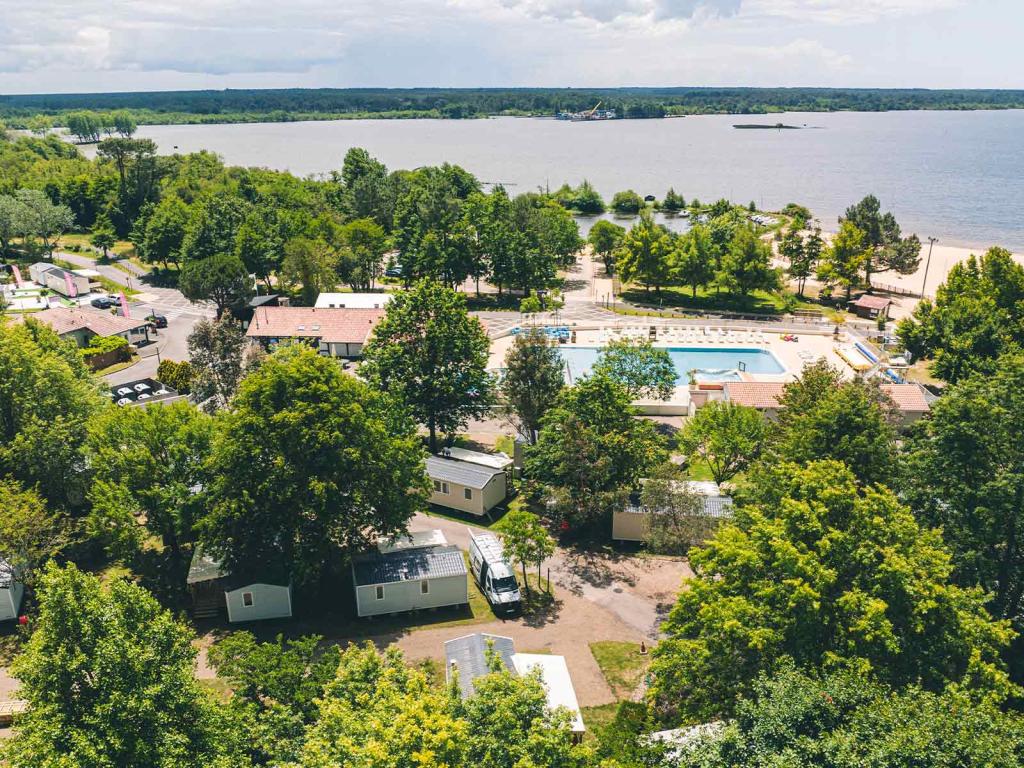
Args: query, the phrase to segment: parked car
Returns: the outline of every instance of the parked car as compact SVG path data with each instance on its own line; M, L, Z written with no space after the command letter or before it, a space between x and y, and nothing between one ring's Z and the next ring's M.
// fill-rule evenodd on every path
M90 305L99 309L109 309L117 304L111 297L105 296L101 296L91 300Z
M153 314L146 317L145 319L156 328L168 328L168 321L166 316Z

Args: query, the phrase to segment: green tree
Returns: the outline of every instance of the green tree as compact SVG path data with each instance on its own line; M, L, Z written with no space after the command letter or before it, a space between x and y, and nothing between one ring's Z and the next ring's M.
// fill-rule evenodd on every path
M867 251L863 265L865 273L865 283L870 287L872 274L881 272L894 271L902 275L913 274L919 268L921 244L917 236L902 237L900 227L891 212L881 213L879 200L873 195L868 195L855 205L847 208L844 217L840 219L840 224L849 223L856 227L863 235L863 243Z
M87 483L87 470L82 453L85 436L83 426L109 403L73 343L62 341L50 327L32 320L30 316L20 325L0 323L0 476L8 476L36 489L53 508L76 508L82 506Z
M625 236L620 254L617 259L620 276L624 282L640 281L648 292L653 285L659 293L662 286L668 283L669 275L669 256L672 245L671 236L663 226L656 224L649 211L644 211L637 222L630 229Z
M709 229L703 225L696 225L684 236L677 239L675 249L670 253L671 275L672 280L691 287L693 297L696 297L698 289L707 286L715 276L716 261L715 248Z
M924 298L916 307L911 318L900 321L898 331L901 340L915 357L930 358L932 374L953 384L975 373L993 372L997 358L1024 345L1024 267L1016 263L1009 252L1001 248L992 248L979 259L974 256L952 267L944 283L938 288L934 302Z
M120 110L112 114L113 123L116 130L123 138L129 138L137 131L137 123L131 112L124 110Z
M298 237L289 241L285 246L281 275L282 280L291 288L299 287L302 304L306 306L313 306L320 292L330 291L336 287L338 273L338 254L324 238Z
M543 561L553 555L555 550L555 541L550 535L538 516L524 509L510 510L494 527L502 536L505 551L512 559L521 565L524 585L527 591L531 591L526 570L527 565L536 565L539 586L541 578L541 569Z
M588 240L595 254L601 258L608 276L612 276L615 271L615 255L624 240L626 230L610 221L603 219L594 223L590 230Z
M980 688L981 692L1005 695L1010 688L998 656L1014 634L1005 622L994 622L985 609L986 596L978 589L966 589L950 584L951 560L937 530L922 528L891 491L881 486L859 487L852 472L835 461L821 461L803 467L784 463L772 465L750 490L748 501L737 513L734 524L722 526L706 546L689 552L694 574L663 627L668 637L656 646L649 696L666 722L692 718L702 721L731 712L759 674L772 674L788 660L812 668L844 660L896 687L914 683L938 692L951 683Z
M450 695L431 686L423 672L409 668L398 650L390 649L382 655L368 642L365 646L351 646L343 652L335 679L328 684L325 695L319 700L319 715L310 730L298 764L302 768L404 768L414 766L444 766L485 765L468 759L470 744L470 722L454 713Z
M213 301L216 306L217 319L221 318L226 310L242 306L254 295L252 281L244 265L238 257L231 254L218 253L202 259L191 259L186 262L180 272L179 287L183 295L193 302L205 300Z
M44 192L33 189L20 189L15 191L14 196L20 204L19 218L21 233L29 245L36 238L41 239L45 254L51 255L61 236L74 225L74 215L68 206L61 204L54 204Z
M705 541L720 521L705 515L703 497L694 491L689 483L680 476L678 468L669 463L657 468L651 475L643 480L639 499L640 505L646 512L646 529L644 533L644 543L653 552L681 556L685 556L691 547Z
M141 588L123 580L115 580L106 591L97 578L78 571L73 564L62 570L51 563L40 578L39 605L32 634L23 653L16 660L11 672L20 680L20 696L28 702L28 711L20 717L6 756L12 768L51 766L132 766L140 768L204 767L226 768L248 764L238 750L236 730L194 678L195 651L190 633Z
M244 375L259 364L247 355L247 340L241 326L228 316L215 321L204 318L197 322L187 338L187 344L192 370L190 382L194 401L211 412L226 408L234 395Z
M5 512L0 517L0 558L14 568L14 578L29 587L33 587L36 571L47 562L58 556L74 539L73 526L65 514L48 510L44 501L34 490L23 488L16 480L0 478L0 508Z
M11 195L0 195L0 255L5 256L10 252L11 241L25 232L24 219L25 215L23 205L18 199Z
M608 377L598 375L585 378L572 387L564 389L553 406L544 414L539 441L527 451L526 470L528 475L546 487L558 515L574 524L587 524L623 502L624 497L649 470L662 462L666 455L652 422L636 418L627 388Z
M656 348L648 341L633 341L625 339L611 341L602 351L593 368L593 375L605 375L624 386L631 399L650 399L667 400L671 398L677 384L677 373L672 359L664 348Z
M135 243L143 259L150 263L161 263L167 269L169 262L178 265L182 259L181 251L189 216L189 209L186 203L175 195L166 197L158 203L148 218L143 231L142 243Z
M611 207L614 212L620 215L636 215L645 207L644 200L639 194L632 190L626 190L615 193L611 202Z
M88 495L92 505L87 522L90 537L98 541L106 540L110 549L128 554L143 543L144 533L158 536L169 553L172 570L183 579L186 564L187 546L194 541L193 526L205 511L204 499L194 491L208 484L204 466L210 455L213 432L212 420L189 403L179 402L155 408L109 408L88 425L87 455L93 470L93 482Z
M505 357L505 373L501 381L500 395L516 424L517 431L533 444L536 440L543 416L556 399L565 382L564 363L555 344L542 331L528 330L516 336Z
M109 218L104 215L96 219L90 241L91 245L102 250L103 257L107 258L110 250L116 243L116 234Z
M852 290L859 282L870 251L863 234L855 225L848 221L841 222L839 231L833 238L831 244L824 252L817 271L818 279L831 288L837 285L845 289L846 301L850 300Z
M327 684L334 679L338 664L338 654L321 650L319 635L286 640L280 634L271 642L258 642L250 632L235 632L227 635L209 648L208 658L219 678L227 681L232 691L230 705L244 724L252 762L257 765L278 765L298 761L307 728L315 724L319 713L317 702L323 695Z
M234 254L237 233L248 213L248 203L241 197L225 192L203 196L191 205L180 248L180 255L184 261L202 260L215 255Z
M303 346L288 346L274 353L243 381L229 411L223 414L210 461L209 512L200 525L204 546L231 570L258 562L270 571L292 576L297 583L312 583L337 554L350 554L378 537L402 533L412 515L422 506L426 493L421 450L413 422L391 400L345 372L335 362Z
M418 283L409 291L398 294L388 303L385 316L375 328L372 338L366 346L360 372L368 381L405 403L417 422L427 426L431 452L437 452L439 432L450 435L487 411L492 401L493 380L486 369L490 342L479 321L468 315L464 295L436 282L426 280Z
M787 385L780 400L780 414L772 445L776 455L786 461L803 463L819 459L832 459L843 462L865 483L884 482L892 477L897 460L894 403L880 388L878 382L861 379L845 380L838 370L822 361L805 366L800 379Z
M671 213L675 213L686 208L686 202L682 195L676 193L671 186L663 199L661 206L662 210Z
M238 229L235 239L235 254L241 261L249 272L256 275L265 285L268 291L273 290L272 275L280 270L285 257L285 240L289 228L280 210L268 205L254 206Z
M600 195L590 182L585 179L574 191L573 198L571 207L581 214L586 215L599 215L605 212L606 208L603 200Z
M356 291L367 291L372 289L383 272L383 259L387 244L385 232L381 226L370 218L352 220L343 226L341 233L341 238L344 244L340 254L339 273L343 281Z
M779 287L779 274L771 265L771 250L768 244L762 241L751 227L742 226L736 228L727 250L722 257L717 277L718 282L729 292L737 292L742 296L746 296L753 290L773 291Z
M981 765L997 768L1018 767L1024 746L1024 722L1018 713L1005 713L991 702L980 702L961 692L933 693L914 687L898 691L867 678L857 670L842 669L824 674L810 673L790 667L758 679L751 697L739 703L736 720L706 730L705 735L680 749L673 764L688 768L768 768L782 764L798 766L854 766L945 768L955 765Z
M764 418L756 409L725 401L713 401L696 411L695 415L687 419L679 436L679 448L691 461L701 461L707 464L716 483L722 483L731 479L744 470L759 457L768 434L768 427Z
M1013 354L1000 358L993 373L975 375L951 387L932 407L931 417L913 432L904 449L902 487L905 497L924 521L940 528L953 553L956 579L962 584L981 586L993 596L989 608L995 616L1012 619L1018 629L1024 628L1024 553L1020 544L1024 538L1024 449L1020 437L1024 424L1024 356Z
M803 297L806 280L813 272L815 265L810 262L805 251L803 236L799 230L790 228L783 236L779 246L779 253L788 263L787 271L791 279L797 280L797 295Z
M78 138L80 143L94 143L99 141L100 127L99 120L95 113L82 111L69 113L65 118L65 123L69 133Z

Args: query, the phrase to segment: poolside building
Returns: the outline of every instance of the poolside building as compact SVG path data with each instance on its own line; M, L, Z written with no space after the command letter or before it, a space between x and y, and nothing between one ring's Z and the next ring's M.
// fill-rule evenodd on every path
M320 293L315 303L315 307L319 309L332 308L365 309L384 309L394 295L390 293L347 293L326 292Z
M722 399L730 402L755 408L760 411L768 418L773 420L777 419L781 406L781 400L786 384L777 382L724 382L722 389ZM881 383L879 388L891 398L900 417L900 427L907 427L930 412L930 404L923 388L916 383Z

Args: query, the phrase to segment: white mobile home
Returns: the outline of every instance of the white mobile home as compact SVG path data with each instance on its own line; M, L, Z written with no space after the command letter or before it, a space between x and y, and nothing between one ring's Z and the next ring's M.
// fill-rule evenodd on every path
M360 617L380 615L423 609L463 605L468 603L468 574L463 554L457 547L447 545L441 532L437 531L422 539L399 540L385 542L378 551L355 558L352 565L357 613Z
M9 620L17 618L23 595L23 584L18 580L16 569L0 555L0 621Z
M214 616L224 609L230 623L292 617L291 585L268 583L256 577L226 573L217 561L197 546L187 578L187 583L193 598L193 614L197 619Z
M457 675L461 698L466 699L475 693L474 680L491 673L487 656L489 650L494 652L504 668L513 675L522 676L538 671L546 693L547 705L551 710L561 707L568 710L572 716L571 727L575 739L581 738L586 729L564 655L515 653L512 638L482 633L474 633L445 642L446 668L446 680L450 682Z
M502 469L442 456L429 456L426 462L427 475L432 485L432 494L428 501L433 504L480 516L487 514L490 510L505 500L507 495L507 473Z

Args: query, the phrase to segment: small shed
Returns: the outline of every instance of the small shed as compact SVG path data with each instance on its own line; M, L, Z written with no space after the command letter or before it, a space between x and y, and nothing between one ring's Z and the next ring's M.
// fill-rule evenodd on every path
M17 619L23 595L23 586L17 577L17 572L14 566L0 555L0 621Z
M376 552L365 554L354 559L352 565L357 615L363 617L468 604L468 572L462 552L458 547L440 543L445 541L441 532L437 531L417 540L415 533L406 542L391 540L383 543Z
M197 619L215 616L222 610L226 610L229 622L234 623L240 622L292 617L292 596L291 584L269 583L249 574L228 573L217 560L197 545L187 578L187 583L193 599L193 614Z
M718 485L712 481L686 481L688 491L700 497L702 505L699 515L707 525L695 526L694 533L699 539L709 534L724 520L731 518L733 513L733 499L722 494ZM619 541L642 542L647 538L651 515L657 513L641 503L639 492L634 492L624 507L613 511L612 524L612 539Z
M892 304L892 300L887 298L870 294L864 294L849 303L850 309L859 317L871 319L877 319L880 315L887 321L889 318L889 311Z
M490 510L505 500L507 495L507 477L504 468L488 467L477 463L441 456L429 456L426 462L426 473L432 484L432 493L429 503L480 516L487 514Z
M572 717L571 727L574 737L581 738L586 729L564 655L515 653L512 658L516 672L521 676L525 676L536 670L540 673L547 696L547 704L550 709L563 708L568 710Z

